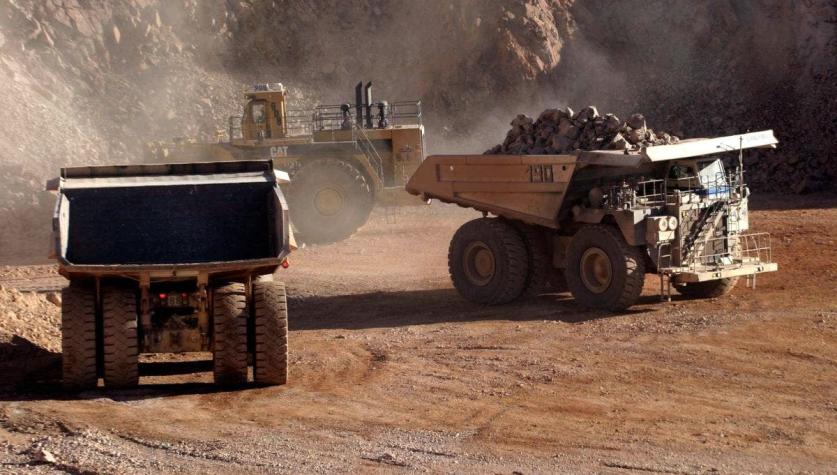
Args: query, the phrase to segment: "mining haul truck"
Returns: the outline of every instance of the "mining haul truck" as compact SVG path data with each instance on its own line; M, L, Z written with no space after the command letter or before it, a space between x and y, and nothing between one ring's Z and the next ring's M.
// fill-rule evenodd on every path
M63 384L70 389L96 388L100 375L106 387L129 387L138 384L138 358L141 353L211 352L216 384L243 384L248 380L248 358L252 359L254 383L285 384L287 376L287 309L284 283L272 279L274 271L287 265L287 256L292 246L287 206L279 184L288 182L286 173L277 171L268 160L257 161L82 167L67 168L47 187L58 192L53 222L54 256L59 262L59 273L70 281L62 292L62 328Z
M421 105L419 101L373 102L371 83L356 85L355 104L321 105L312 110L287 110L285 89L280 83L254 84L244 95L247 102L241 116L230 117L227 131L221 131L218 143L199 143L188 141L149 144L147 151L151 159L169 161L237 160L242 159L273 159L281 169L289 171L291 184L285 185L293 224L301 240L311 243L328 243L343 240L351 235L368 220L375 203L388 207L418 202L404 192L403 186L424 158L424 129L421 122Z
M748 202L750 191L745 184L742 158L745 148L774 147L778 143L771 130L718 138L685 140L677 144L648 147L634 152L610 151L582 151L561 155L444 155L428 156L406 185L409 193L482 211L485 217L465 223L454 235L449 248L449 269L454 286L465 299L484 304L499 304L541 292L547 281L564 282L578 303L587 307L618 311L632 306L641 294L646 272L659 274L661 294L670 299L671 287L687 297L719 297L729 292L741 277L747 277L755 287L756 274L778 270L771 253L770 236L766 233L749 233Z

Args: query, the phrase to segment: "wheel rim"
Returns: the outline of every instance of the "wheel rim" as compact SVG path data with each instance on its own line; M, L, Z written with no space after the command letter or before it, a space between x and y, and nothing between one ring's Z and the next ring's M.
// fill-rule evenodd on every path
M485 286L491 281L495 273L495 261L493 253L489 247L483 241L474 241L467 246L464 253L463 265L466 276L471 283L478 286Z
M334 216L340 212L344 205L344 199L342 193L334 188L328 187L319 190L315 193L314 200L314 205L316 209L321 215L328 216Z
M609 287L613 277L613 270L610 260L607 255L602 249L595 247L591 247L584 252L581 259L580 272L583 283L587 289L594 293L600 294L606 291Z

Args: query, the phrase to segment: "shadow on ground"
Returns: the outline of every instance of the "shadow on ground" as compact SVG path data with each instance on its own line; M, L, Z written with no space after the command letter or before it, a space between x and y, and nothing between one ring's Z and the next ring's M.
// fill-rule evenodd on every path
M576 324L600 319L645 313L655 310L641 307L660 301L656 296L643 296L636 307L620 313L585 310L578 306L568 293L546 294L534 299L500 306L483 306L464 301L454 289L437 289L399 292L379 292L349 295L321 296L290 299L290 330L341 329L356 330L430 324L500 320L511 321L550 320ZM9 342L0 342L0 400L10 401L50 399L60 400L97 399L104 398L120 401L127 401L169 396L239 391L243 387L220 387L210 383L142 384L136 388L123 390L99 389L79 393L67 392L61 388L61 354L47 350L19 336L14 336ZM212 360L140 362L140 376L163 376L212 372Z
M291 330L386 328L402 326L460 322L499 320L517 321L550 320L575 323L647 312L648 309L634 308L618 313L586 310L576 304L575 300L567 293L546 294L531 300L496 306L482 306L466 301L453 289L428 290L395 292L378 292L348 295L296 298L291 297L289 303L289 318ZM648 296L640 299L638 306L660 301L658 297Z
M47 350L22 337L15 336L9 341L0 343L0 401L50 400L78 400L108 398L117 401L126 401L177 395L215 393L241 390L241 387L220 387L210 383L142 384L137 388L118 390L100 388L93 390L79 392L67 391L61 387L61 354ZM212 361L208 360L186 361L144 362L139 363L140 376L163 376L207 372L212 372ZM255 387L250 384L247 388Z

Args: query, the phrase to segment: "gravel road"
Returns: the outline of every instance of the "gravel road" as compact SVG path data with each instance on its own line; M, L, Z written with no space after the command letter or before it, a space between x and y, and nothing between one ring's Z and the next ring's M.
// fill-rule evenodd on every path
M289 284L291 320L291 378L288 386L221 391L212 386L206 355L145 358L139 389L66 395L59 391L60 355L56 350L58 308L46 300L59 282L51 266L0 268L0 285L8 295L0 311L0 472L137 473L391 472L412 471L483 473L789 473L827 473L837 466L837 250L837 200L833 196L783 197L761 196L755 200L751 221L757 231L771 231L780 273L759 277L756 290L741 285L726 299L660 303L657 278L649 275L640 305L620 315L581 310L568 294L552 294L527 302L488 309L465 302L451 289L446 260L449 237L461 223L479 215L450 205L402 209L394 225L378 215L353 238L338 244L303 248L292 255L290 268L279 273Z

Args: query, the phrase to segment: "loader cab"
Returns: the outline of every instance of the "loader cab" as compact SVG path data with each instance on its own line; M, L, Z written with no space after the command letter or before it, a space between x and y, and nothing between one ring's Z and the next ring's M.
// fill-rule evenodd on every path
M252 88L245 92L245 97L248 101L244 109L241 126L243 139L258 141L283 138L287 136L287 127L285 101L286 92L281 83L273 83L269 84L255 84Z

